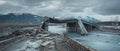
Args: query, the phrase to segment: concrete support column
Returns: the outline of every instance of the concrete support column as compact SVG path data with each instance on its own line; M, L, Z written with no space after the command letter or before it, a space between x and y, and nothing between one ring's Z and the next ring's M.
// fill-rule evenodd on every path
M67 28L68 32L77 32L77 26L76 22L69 22L71 23L67 23Z

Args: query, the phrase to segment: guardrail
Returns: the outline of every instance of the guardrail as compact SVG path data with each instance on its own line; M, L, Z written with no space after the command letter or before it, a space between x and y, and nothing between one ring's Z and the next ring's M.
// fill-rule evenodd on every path
M66 35L64 35L64 41L66 44L67 45L73 49L75 51L93 51L93 50L84 46L77 41L71 38Z
M2 47L2 48L0 48L0 51L3 51L5 48L9 47L10 45L13 45L16 42L22 41L24 39L24 35L17 36L9 39L7 39L2 41L0 41L0 47ZM21 40L20 38L22 38ZM4 47L2 47L3 45ZM19 39L20 39L20 40Z

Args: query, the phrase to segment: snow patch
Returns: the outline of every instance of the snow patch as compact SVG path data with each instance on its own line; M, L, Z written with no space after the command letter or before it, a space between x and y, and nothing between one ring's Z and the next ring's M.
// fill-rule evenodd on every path
M29 40L25 42L23 47L19 49L15 50L16 51L39 51L39 47L42 42L42 40L33 41Z

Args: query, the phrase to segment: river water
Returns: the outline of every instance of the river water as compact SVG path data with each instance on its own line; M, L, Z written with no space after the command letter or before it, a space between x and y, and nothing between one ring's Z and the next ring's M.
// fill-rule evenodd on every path
M94 49L98 51L120 51L120 35L119 35L112 33L105 32L97 31L93 31L88 33L90 34L87 36L80 36L79 34L73 33L67 33L68 36L78 41L82 44L90 48Z
M53 33L57 33L62 34L67 31L66 28L60 25L56 25L58 26L50 26L48 27L48 31L52 32Z
M70 33L66 31L66 28L59 26L49 26L49 30L50 32L59 33L64 33L68 35L70 37L78 41L82 44L86 46L87 47L91 48L97 51L120 51L120 35L118 35L119 33L118 34L110 32L106 32L102 31L104 32L100 31L93 31L89 32L88 36L81 36L80 34L76 33ZM68 33L65 33L66 32Z

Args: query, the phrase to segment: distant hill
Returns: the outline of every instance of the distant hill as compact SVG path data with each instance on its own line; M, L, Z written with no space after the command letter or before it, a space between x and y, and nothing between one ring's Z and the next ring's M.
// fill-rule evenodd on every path
M13 24L11 23L17 24L15 23L20 24L39 24L44 18L44 17L36 15L33 15L28 13L18 14L11 13L4 15L0 14L0 24Z

